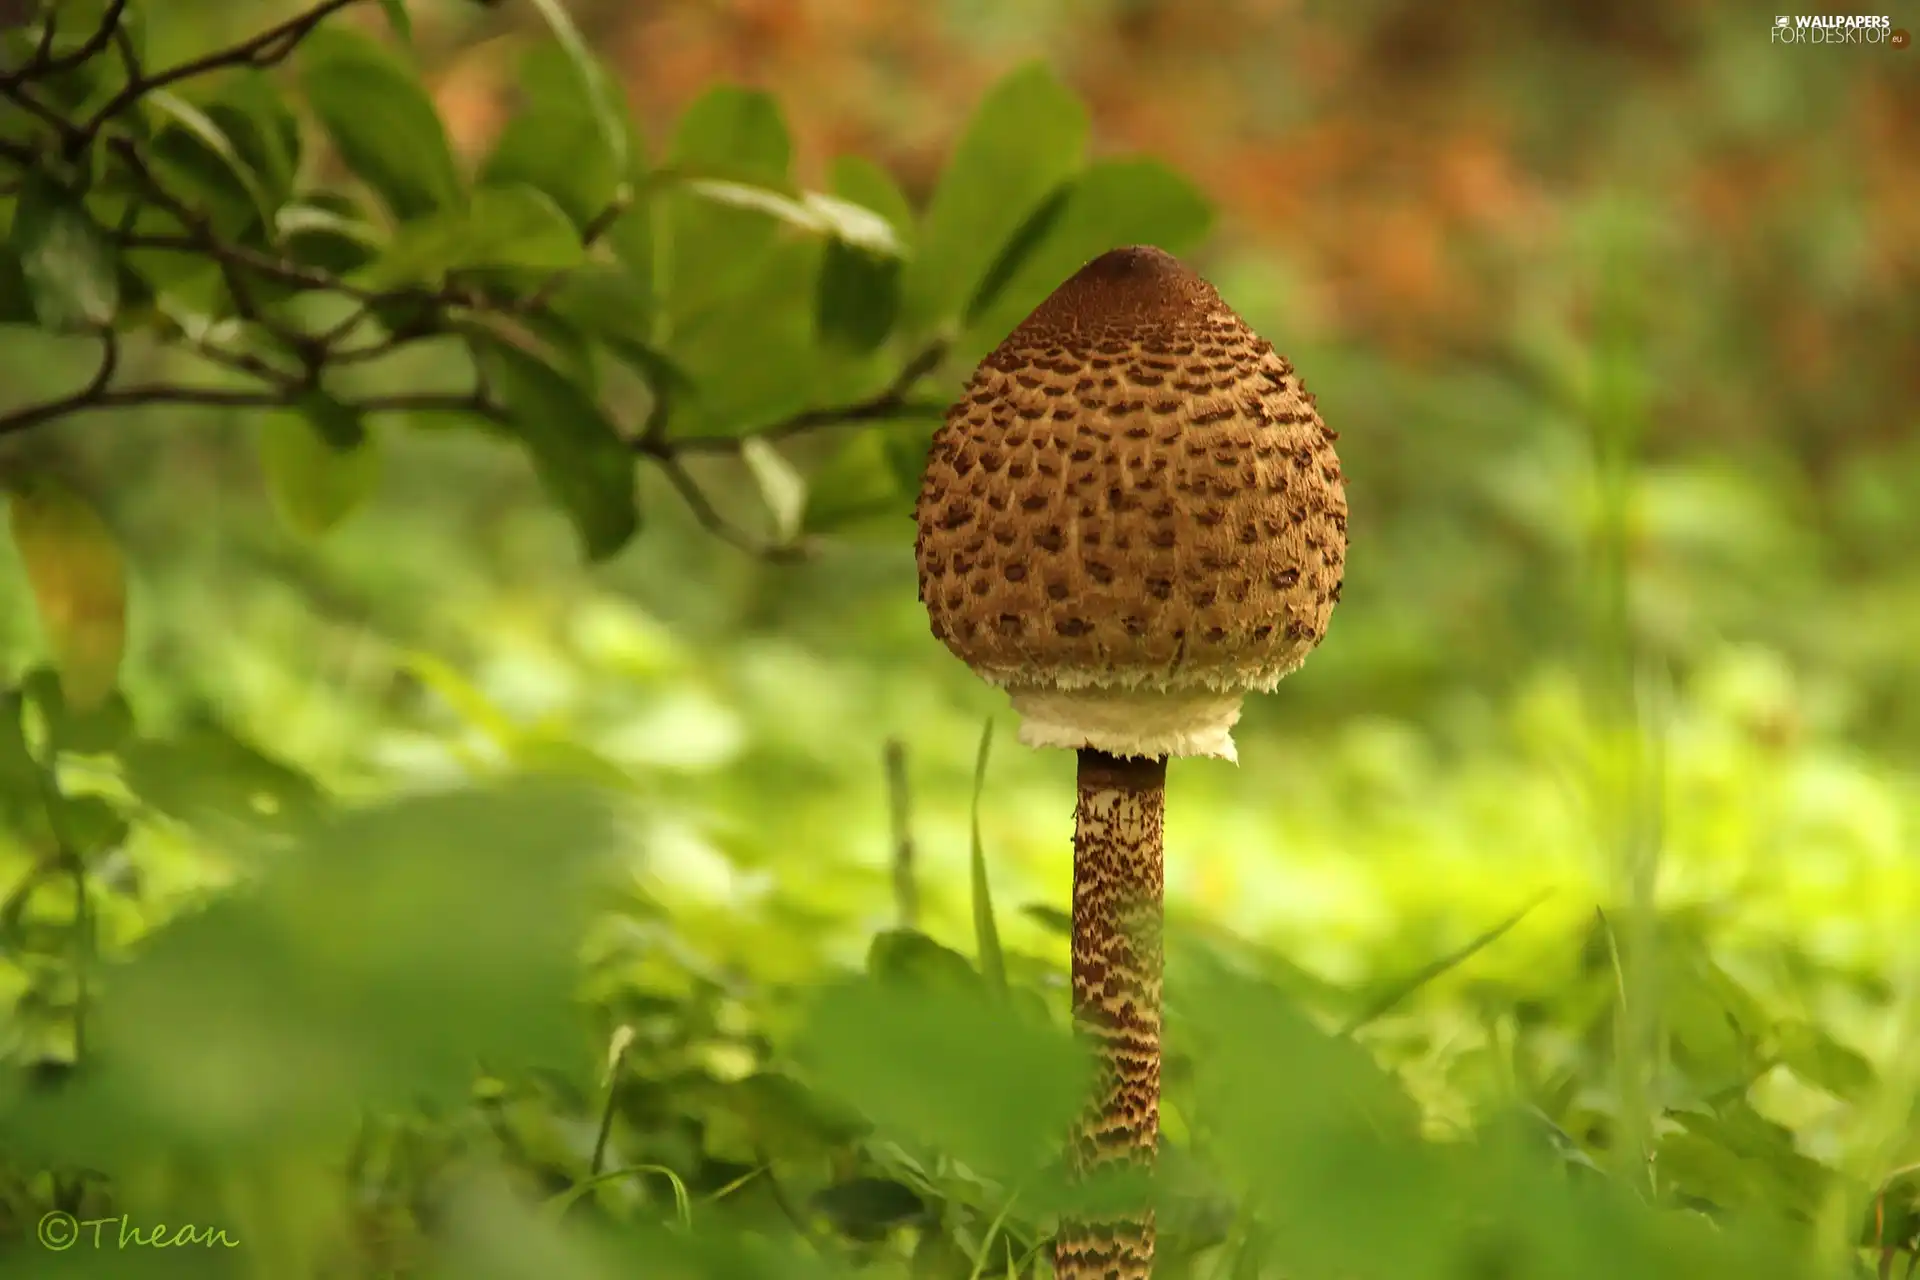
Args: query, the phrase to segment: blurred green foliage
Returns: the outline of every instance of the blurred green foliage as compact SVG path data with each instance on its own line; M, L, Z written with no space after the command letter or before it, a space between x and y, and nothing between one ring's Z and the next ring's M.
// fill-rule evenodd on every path
M1053 1146L1085 1083L1063 1007L1070 761L1003 754L988 782L980 721L997 703L938 649L914 601L906 510L932 424L975 359L1081 261L1120 242L1199 247L1212 205L1161 160L1090 154L1089 112L1052 72L1028 65L989 88L926 193L855 155L804 186L780 103L762 91L717 85L650 141L561 6L530 6L519 115L469 164L416 68L404 5L350 6L243 47L184 6L87 0L0 36L0 449L17 540L0 574L0 1001L0 1258L7 1275L977 1277L1045 1274L1052 1222L1088 1197L1157 1203L1166 1277L1825 1277L1905 1274L1920 1251L1916 796L1884 642L1919 620L1920 576L1883 548L1917 533L1912 421L1835 463L1854 495L1839 526L1809 527L1793 485L1736 455L1666 447L1660 389L1743 321L1690 303L1700 273L1645 183L1574 201L1564 262L1531 279L1483 361L1419 368L1306 331L1270 263L1222 258L1221 288L1311 379L1353 476L1355 569L1326 651L1249 715L1240 770L1184 761L1172 776L1165 1159L1155 1184L1068 1185ZM162 1248L124 1237L187 1221L233 1240Z

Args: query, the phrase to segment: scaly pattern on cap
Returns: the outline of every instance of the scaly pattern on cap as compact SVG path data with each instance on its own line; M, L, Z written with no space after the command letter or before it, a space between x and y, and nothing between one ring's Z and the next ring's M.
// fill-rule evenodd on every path
M1290 363L1250 330L1209 284L1158 248L1134 247L1107 252L1066 281L984 360L934 438L916 509L920 590L936 637L986 680L1042 706L1051 691L1133 691L1088 720L1085 698L1042 735L1042 745L1089 746L1125 754L1232 754L1224 732L1195 735L1155 694L1212 698L1230 728L1243 692L1271 689L1319 643L1341 590L1348 513L1334 439Z

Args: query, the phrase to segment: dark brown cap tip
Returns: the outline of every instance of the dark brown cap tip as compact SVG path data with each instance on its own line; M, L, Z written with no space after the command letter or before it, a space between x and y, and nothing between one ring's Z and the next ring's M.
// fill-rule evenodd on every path
M1130 329L1145 330L1201 321L1223 306L1218 295L1207 282L1166 251L1150 246L1131 246L1113 249L1090 261L1054 291L1031 315L1025 325L1046 330Z

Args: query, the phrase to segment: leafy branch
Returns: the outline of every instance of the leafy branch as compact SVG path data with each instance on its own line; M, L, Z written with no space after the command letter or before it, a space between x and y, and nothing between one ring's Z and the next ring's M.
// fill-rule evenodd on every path
M589 207L539 186L465 192L429 102L374 42L349 36L301 66L310 88L330 57L350 63L354 96L383 76L395 99L390 123L372 101L351 100L354 113L421 134L431 152L423 161L374 153L380 143L312 102L340 162L386 205L392 238L346 267L301 251L294 209L340 210L340 192L282 193L277 209L238 209L176 152L197 145L235 168L259 162L257 137L273 137L279 119L219 120L197 105L185 130L171 122L181 109L147 112L157 93L221 74L255 74L289 60L332 17L362 0L324 0L248 39L157 71L143 68L128 30L141 0L112 0L95 31L61 52L54 12L48 11L32 55L0 76L0 94L40 127L26 138L0 137L0 182L14 168L16 208L10 246L42 328L92 335L100 355L83 384L65 393L0 412L0 439L88 412L166 405L324 413L317 432L337 447L358 448L365 416L418 410L461 413L523 434L560 500L602 509L570 512L581 525L599 521L598 553L610 552L631 532L604 445L659 469L701 525L743 550L776 557L800 551L790 531L771 544L730 523L687 467L687 456L743 456L753 439L768 443L835 426L939 415L945 405L914 396L947 355L944 338L919 346L880 390L860 400L805 410L743 433L674 434L674 360L627 331L617 343L641 374L653 407L636 433L617 429L591 389L564 384L551 335L568 331L567 291L580 270L620 271L620 255L605 243L628 216L669 192L687 192L829 238L869 273L898 251L881 219L828 196L801 199L735 179L725 165L680 164L620 178ZM339 397L326 391L333 372L385 360L424 340L453 338L467 345L476 369L471 391ZM249 383L239 387L127 379L129 343L186 352ZM213 268L220 290L212 311L171 303L168 280L199 263ZM78 96L96 105L64 111L63 79L85 74L116 49L125 82ZM324 295L349 309L319 326L297 319L287 305L302 295ZM526 240L511 245L480 216L483 208ZM156 306L135 308L121 293L148 285ZM579 85L594 92L598 69L584 66ZM530 437L568 434L565 450ZM419 195L443 171L446 189ZM579 477L591 472L599 493L587 492ZM258 174L238 173L250 194ZM578 422L555 425L557 410Z

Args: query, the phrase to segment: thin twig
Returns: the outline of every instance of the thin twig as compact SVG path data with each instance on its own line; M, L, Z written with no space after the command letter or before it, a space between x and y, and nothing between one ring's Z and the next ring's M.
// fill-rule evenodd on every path
M634 192L630 186L623 186L613 199L590 220L581 232L582 249L591 249L634 204ZM513 308L522 313L543 310L572 273L564 269L552 273L524 299Z
M264 314L242 273L233 247L220 242L208 218L196 212L169 190L148 165L131 138L114 138L108 146L157 205L187 228L192 241L217 264L241 318L261 326L282 343L301 353L306 362L308 383L318 380L309 338Z
M80 410L98 402L105 395L119 365L120 351L118 335L110 329L101 329L97 335L101 342L100 360L86 385L69 395L0 416L0 435L12 433Z
M326 17L360 0L324 0L320 4L248 40L157 73L133 79L101 107L79 130L89 140L110 120L153 91L190 78L226 68L241 66L267 67L285 59Z
M41 47L32 61L19 73L22 80L29 82L74 69L101 52L122 28L122 19L129 0L109 0L99 25L91 36L77 48L57 57L49 56L55 29L54 14L49 13Z
M724 518L688 472L680 459L669 451L661 454L648 455L658 464L698 522L704 529L739 549L755 556L771 559L796 558L804 552L800 546L768 543L758 540L736 528Z
M944 361L950 344L938 339L909 361L887 387L870 398L852 403L803 411L752 433L751 437L773 441L821 428L880 420L896 416L936 416L945 412L946 404L909 399L912 389ZM650 443L644 434L638 443L649 454L661 449L686 453L739 451L743 436L694 436Z
M36 67L43 65L50 59L52 48L58 32L57 14L50 6L45 17L45 25L36 44L36 48L29 65Z
M210 251L205 243L195 237L147 233L127 233L116 237L116 242L124 248L203 255L210 253L271 279L312 289L333 291L362 302L379 302L410 296L403 292L385 294L361 288L339 278L280 259L243 246L219 243Z
M23 86L4 79L0 79L0 97L10 101L54 130L62 139L70 154L85 143L85 135L67 119L52 108L43 103Z
M44 422L92 410L170 405L235 409L292 407L299 393L292 388L271 391L226 389L163 384L107 389L99 373L87 387L57 399L0 415L0 437L24 431ZM403 393L370 397L344 403L348 410L364 414L391 412L465 412L503 423L507 419L503 409L473 392L461 393Z

